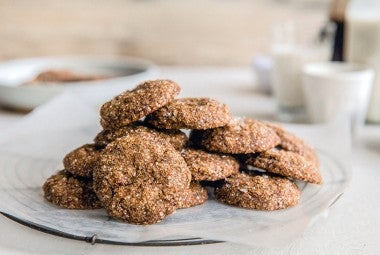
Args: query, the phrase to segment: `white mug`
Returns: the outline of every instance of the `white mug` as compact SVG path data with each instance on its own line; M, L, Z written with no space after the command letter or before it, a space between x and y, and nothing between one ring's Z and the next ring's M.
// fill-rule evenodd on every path
M351 130L353 135L357 135L360 128L364 123L368 105L370 93L374 77L374 70L364 66L352 63L334 62L320 62L307 64L303 69L303 89L305 97L307 111L310 119L313 123L327 122L342 116L347 117L351 123Z

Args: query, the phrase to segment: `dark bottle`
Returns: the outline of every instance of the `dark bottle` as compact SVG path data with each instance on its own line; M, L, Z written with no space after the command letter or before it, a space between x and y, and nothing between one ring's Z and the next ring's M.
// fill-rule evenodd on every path
M334 0L332 3L329 16L330 21L335 25L335 30L333 38L333 47L331 59L333 61L345 61L344 50L345 23L345 12L348 2L348 0Z

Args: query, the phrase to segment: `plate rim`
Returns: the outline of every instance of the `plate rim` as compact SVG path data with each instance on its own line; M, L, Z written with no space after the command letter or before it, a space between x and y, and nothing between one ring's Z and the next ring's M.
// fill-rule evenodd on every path
M195 245L211 244L216 243L230 242L231 241L210 239L199 237L195 237L183 239L179 239L161 240L157 239L139 242L131 242L116 240L112 240L103 238L99 238L96 234L89 236L72 234L36 223L0 209L0 214L4 215L7 218L25 226L42 232L65 238L82 241L93 244L98 243L114 245L135 246L172 246ZM319 205L320 209L314 212L307 219L307 226L304 230L311 226L315 223L315 220L326 212L342 197L351 181L352 175L351 169L346 167L332 155L317 148L318 153L323 155L334 162L342 171L346 176L345 182L341 184L340 192L337 192L322 204ZM297 219L289 220L287 224L290 224Z

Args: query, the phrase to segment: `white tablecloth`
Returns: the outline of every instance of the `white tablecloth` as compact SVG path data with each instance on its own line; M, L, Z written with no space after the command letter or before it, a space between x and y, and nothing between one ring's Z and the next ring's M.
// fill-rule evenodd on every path
M98 244L92 246L90 244L49 235L26 227L0 216L0 254L147 254L151 253L160 254L347 254L379 254L380 244L380 126L366 126L359 142L353 146L353 172L352 183L344 195L334 205L326 216L319 219L296 240L286 246L267 249L261 249L230 243L215 244L196 246L157 248L102 245ZM228 104L235 115L271 119L275 118L275 105L272 98L255 90L255 83L254 76L249 68L213 68L163 67L160 76L178 81L183 87L181 96L210 96ZM16 122L23 115L0 112L0 130Z

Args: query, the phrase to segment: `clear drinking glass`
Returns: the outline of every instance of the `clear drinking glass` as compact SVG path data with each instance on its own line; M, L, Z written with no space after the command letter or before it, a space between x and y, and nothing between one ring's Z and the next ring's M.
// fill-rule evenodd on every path
M302 70L305 64L310 62L326 60L328 59L328 49L322 45L318 44L313 44L309 45L297 43L295 37L296 28L293 22L282 22L284 23L274 24L272 31L272 40L271 51L273 59L273 68L271 77L273 94L276 100L278 117L281 121L294 122L304 121L306 115L305 106L305 102L302 84Z
M349 121L353 141L355 141L364 123L368 105L370 92L372 87L374 76L374 70L369 67L352 63L332 62L321 62L307 64L303 71L303 86L305 94L307 108L310 121L314 123L329 122L339 118L345 118Z

